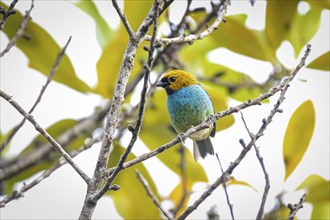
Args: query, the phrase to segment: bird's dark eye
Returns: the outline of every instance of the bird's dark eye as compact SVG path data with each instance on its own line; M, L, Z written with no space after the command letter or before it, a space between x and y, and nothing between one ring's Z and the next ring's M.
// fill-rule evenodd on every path
M174 82L176 81L176 77L171 77L170 76L169 81L173 83Z

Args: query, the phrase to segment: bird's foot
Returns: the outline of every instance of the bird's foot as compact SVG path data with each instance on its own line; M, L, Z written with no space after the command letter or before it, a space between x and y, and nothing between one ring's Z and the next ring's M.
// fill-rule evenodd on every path
M183 144L185 143L185 138L184 133L179 133L178 136Z

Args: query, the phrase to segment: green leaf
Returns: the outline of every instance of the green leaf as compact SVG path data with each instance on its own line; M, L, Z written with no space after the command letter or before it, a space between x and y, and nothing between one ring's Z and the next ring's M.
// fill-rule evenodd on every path
M166 106L166 96L165 91L158 89L155 93L153 99L149 102L145 113L144 122L139 136L149 149L153 150L165 144L175 138L176 134L172 128ZM198 181L207 182L208 180L204 170L201 165L194 160L191 152L184 146L184 151L186 163L187 176L187 180L194 182ZM181 175L181 170L179 166L181 159L179 152L179 145L176 145L162 153L157 156L168 168L179 175Z
M173 202L174 208L178 208L178 207L182 201L184 194L184 192L182 180L172 191L169 196L169 199ZM182 206L181 204L181 208L176 212L177 214L175 217L179 216L187 207L190 197L193 192L192 189L193 185L191 182L187 181L185 190L186 194Z
M261 60L270 61L274 61L274 56L269 49L266 43L266 37L263 32L249 29L245 25L247 15L241 14L236 15L226 16L226 22L220 25L218 30L211 34L210 36L216 43L218 47L225 47L234 52L254 58Z
M49 168L60 158L59 154L53 150L40 161L35 165L29 168L15 176L5 181L5 193L9 193L13 191L13 187L16 183L24 180L32 176L38 172ZM54 139L58 138L63 132L75 126L79 122L72 119L64 119L52 125L48 128L46 130ZM40 146L48 142L42 135L38 135L20 154L20 156L28 154L32 152ZM82 134L73 140L65 149L67 152L78 149L83 145L86 138L87 138L87 134Z
M283 2L279 1L267 1L266 16L266 21L265 32L268 38L269 44L272 49L275 55L277 48L281 45L282 41L286 39L288 33L292 27L292 22L294 17L297 12L297 6L299 2L298 0L293 0L285 2L285 6L283 6Z
M243 102L249 99L255 98L259 96L261 92L261 90L257 83L249 76L241 72L236 71L225 66L204 60L202 64L206 77L214 78L214 84L215 86L219 80L224 84L228 84L233 86L233 89L222 86L218 86L218 92L220 88L226 91L228 95L232 98L237 100Z
M111 98L113 94L118 76L124 53L127 46L128 41L128 37L126 32L124 28L120 28L115 34L114 38L106 47L103 51L101 57L97 63L98 83L94 91L95 92L101 95L105 98ZM130 77L129 82L137 76L142 70L142 60L147 60L147 53L143 50L143 46L148 44L148 42L142 42L135 55L134 66Z
M142 22L145 18L150 10L152 6L154 1L136 0L134 1L124 1L124 12L133 30L133 31L137 31Z
M329 202L318 203L314 203L313 206L312 214L311 219L317 220L322 219L330 219L330 202L328 201Z
M121 216L125 219L160 219L160 215L159 211L150 198L148 197L146 192L142 185L138 180L134 171L136 169L142 174L147 181L151 189L156 197L160 199L155 185L152 179L147 170L141 162L133 167L128 168L122 171L115 179L114 184L120 185L120 190L116 191L110 191L106 194L111 196L114 202L116 209ZM116 166L119 160L120 156L124 153L125 149L116 142L114 142L113 146L113 150L111 153L111 160L109 160L109 167L113 167ZM135 157L131 152L127 159L130 160L134 159Z
M250 188L256 192L258 192L258 191L255 187L248 183L244 181L240 180L238 180L232 176L229 177L228 185L238 185L245 186Z
M211 99L214 107L215 112L217 112L222 111L228 108L228 103L227 96L224 91L220 89L216 86L210 83L204 83L205 87L204 85L203 87L207 92ZM234 119L233 115L229 115L225 117L224 117L219 120L216 121L216 131L220 131L230 127L230 126L234 124Z
M119 71L122 61L124 52L128 42L127 34L122 27L116 34L114 38L106 47L103 51L101 57L97 63L98 83L94 91L95 92L101 95L105 98L111 98L114 90L114 89L118 76Z
M110 28L106 22L100 14L96 6L92 0L81 0L73 4L75 5L87 14L95 21L96 27L96 32L97 38L99 45L103 48L105 48L111 38L113 34Z
M292 27L289 34L288 39L293 46L295 51L295 55L297 58L301 50L312 38L317 32L319 28L320 24L321 10L320 8L312 7L311 8L305 15L298 14L297 12L293 20Z
M61 49L57 43L54 40L44 29L34 22L30 21L27 26L25 34L29 39L21 38L17 41L16 46L18 48L22 51L29 60L29 66L34 69L47 76L56 60L57 56ZM64 55L53 78L54 80L80 92L85 93L90 92L91 90L88 85L81 80L76 76L72 65L67 55ZM10 17L6 22L4 26L3 30L9 39L13 38L19 28L20 24L23 19L22 13L16 12L16 14ZM6 9L8 7L1 1L0 5Z
M307 196L306 201L311 203L313 206L312 214L312 218L310 219L329 219L330 217L330 181L325 179L319 175L313 174L308 177L298 186L296 190L306 189L307 191Z
M0 143L2 144L3 142L8 136L12 131L12 129L8 131L6 132L8 133L2 133L1 129L0 131ZM10 141L3 150L2 148L1 155L1 157L5 157L5 156L9 150L10 148Z
M330 1L328 0L306 0L306 2L314 7L319 7L321 9L328 9L329 11L330 7Z
M330 200L330 181L325 180L324 178L318 175L314 174L308 177L298 186L296 190L305 189L308 191L306 201L312 203L329 202Z
M330 71L330 51L329 51L318 57L318 58L314 60L308 65L306 66L309 68L317 69L326 71Z
M283 146L283 155L285 166L285 179L287 179L297 166L301 160L305 153L308 148L314 130L315 124L315 110L313 104L311 100L307 100L298 107L291 117L287 127L284 139Z

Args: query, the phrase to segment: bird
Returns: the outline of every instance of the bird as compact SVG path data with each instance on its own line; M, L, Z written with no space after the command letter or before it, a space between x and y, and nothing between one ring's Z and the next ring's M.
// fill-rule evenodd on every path
M214 109L213 104L208 94L196 80L193 75L183 70L171 70L163 75L160 80L156 84L156 86L164 88L167 94L167 107L172 125L178 134L182 133L194 126L198 125L207 119L211 115L214 113ZM215 137L216 125L214 122L210 127L201 130L194 133L189 136L193 141L193 154L196 161L201 157L204 159L208 154L214 155L214 149L210 137Z

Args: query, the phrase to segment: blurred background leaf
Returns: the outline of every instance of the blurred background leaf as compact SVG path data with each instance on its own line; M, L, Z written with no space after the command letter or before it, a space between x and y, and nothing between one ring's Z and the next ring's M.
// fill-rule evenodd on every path
M298 13L296 13L291 26L290 31L288 38L288 39L293 46L295 53L296 58L298 57L300 52L305 45L309 42L319 29L320 23L321 9L316 7L311 7L311 8L307 13L303 15Z
M104 49L113 36L114 34L110 28L107 23L100 14L96 6L92 0L80 0L77 2L73 4L75 5L91 17L94 21L96 25L96 34L99 45Z
M318 175L314 174L309 176L298 186L296 190L304 189L307 190L307 196L306 201L312 204L313 205L313 209L311 219L330 219L330 181L325 179Z
M114 202L116 209L121 216L125 219L161 219L159 211L157 207L153 204L152 200L148 196L145 190L142 185L136 177L134 170L137 169L144 177L147 181L151 189L156 197L161 200L153 180L145 167L142 162L132 167L128 168L122 171L115 179L114 184L120 185L120 190L116 191L110 190L106 195L110 195ZM112 167L116 166L119 160L120 156L124 153L125 149L116 142L114 142L108 166ZM127 160L131 160L135 158L135 157L131 152L127 159Z
M283 156L285 167L285 180L287 179L297 166L300 162L302 158L307 150L314 131L315 123L315 111L314 106L311 100L307 100L298 107L293 114L290 119L286 130L284 139L283 144Z
M24 36L17 41L16 45L25 55L28 58L30 67L38 71L44 75L48 76L57 56L61 49L55 41L49 34L49 33L33 21L30 21L27 26L25 33L26 39ZM91 92L91 90L88 85L77 77L75 73L74 69L67 55L64 55L53 78L57 82L61 83L77 91L84 93ZM10 17L6 22L4 26L3 30L9 39L13 38L20 26L20 22L24 19L21 13L17 11L15 15ZM2 1L0 5L6 9L8 8Z
M246 27L245 22L248 16L244 14L237 14L235 15L231 15L226 17L226 22L220 25L219 29L210 35L210 37L217 45L217 47L224 47L234 52L251 57L257 59L267 61L274 61L273 55L274 56L268 48L267 42L261 38L265 38L265 34L261 32L256 30L252 30Z
M286 1L284 8L283 6L283 2L279 1L267 1L266 16L266 23L265 30L269 44L272 49L275 55L277 48L281 45L282 41L286 39L287 35L291 29L293 24L292 24L294 16L295 16L297 8L299 1L297 0Z
M316 59L311 62L311 63L307 65L308 68L317 69L319 70L330 71L330 51L328 51L320 56Z
M43 170L49 169L61 156L56 151L52 149L52 153L47 155L35 165L14 176L5 181L4 180L5 188L4 194L8 194L11 193L15 184L26 179ZM65 119L60 121L59 121L47 128L46 131L55 139L59 137L63 132L75 126L79 122L72 119ZM40 146L45 144L49 142L41 135L38 135L19 155L26 155L36 150ZM75 139L64 149L68 152L78 149L84 145L84 141L88 138L87 134L82 133L80 136Z

